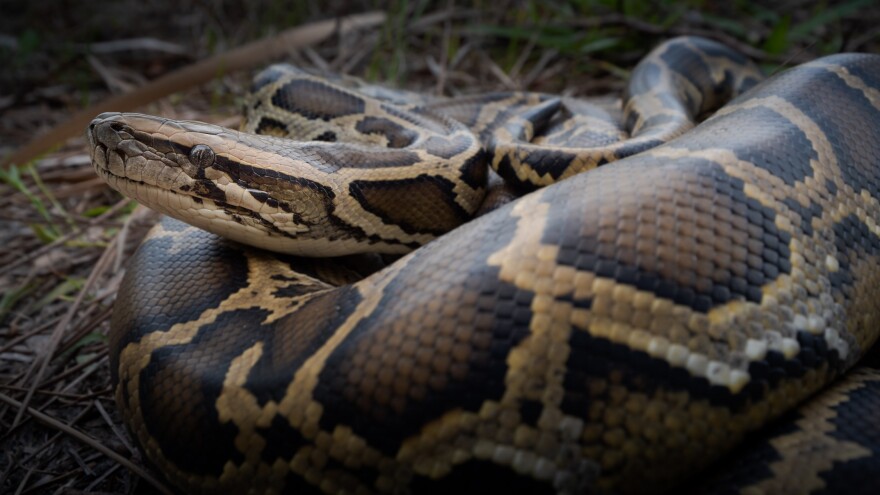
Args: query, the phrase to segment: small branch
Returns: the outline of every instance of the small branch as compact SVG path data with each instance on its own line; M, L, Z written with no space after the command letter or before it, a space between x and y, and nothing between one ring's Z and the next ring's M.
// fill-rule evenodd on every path
M378 11L307 24L288 30L270 38L260 40L198 62L161 77L133 92L113 97L79 112L46 133L39 135L0 162L0 168L6 169L10 164L26 164L48 149L71 137L81 134L94 116L105 111L128 111L178 91L208 82L219 74L252 68L294 49L320 42L337 32L344 33L353 29L373 27L385 21L385 14Z
M172 495L172 492L166 488L163 484L149 473L126 458L122 456L86 434L77 429L73 428L54 418L31 407L26 407L21 403L4 394L0 393L0 401L4 402L13 407L20 408L45 425L58 430L89 446L125 467L142 478L153 486L160 492L165 495Z
M12 424L12 429L17 426L35 391L39 386L60 343L75 313L79 309L86 294L90 292L98 278L105 272L116 253L114 246L118 239L117 235L110 243L102 254L76 298L51 334L49 344L43 355L32 383L23 401L22 408L18 411Z
M181 56L191 56L190 52L182 45L161 40L154 38L143 37L139 38L124 39L92 43L87 46L88 51L94 54L108 54L123 51L137 51L135 50L161 52Z

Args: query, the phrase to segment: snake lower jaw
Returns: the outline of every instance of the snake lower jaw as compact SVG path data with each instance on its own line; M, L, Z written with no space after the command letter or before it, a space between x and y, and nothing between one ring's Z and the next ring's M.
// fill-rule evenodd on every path
M87 138L90 144L92 164L97 174L115 190L157 211L215 232L219 230L208 226L218 223L233 222L236 215L250 216L255 214L251 205L237 204L215 187L208 186L203 171L169 141L149 138L164 127L170 130L179 126L175 121L133 114L104 113L94 119L87 130ZM264 235L261 231L250 234ZM139 127L135 130L129 123ZM228 229L219 229L221 234Z

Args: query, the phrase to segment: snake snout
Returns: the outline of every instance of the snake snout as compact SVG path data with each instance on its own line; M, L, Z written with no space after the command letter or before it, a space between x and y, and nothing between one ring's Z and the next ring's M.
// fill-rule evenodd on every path
M102 113L92 120L87 129L87 137L94 153L102 149L106 153L111 152L120 153L126 156L132 156L141 154L145 146L135 138L136 130L128 123L125 115L117 113Z
M87 129L87 135L91 137L95 134L96 128L101 124L108 121L114 120L122 114L115 112L104 112L94 117L90 123Z
M125 176L124 158L121 154L124 141L131 141L132 129L121 121L122 115L118 113L102 113L92 120L87 129L87 136L90 146L92 161L96 169L106 171L117 176Z

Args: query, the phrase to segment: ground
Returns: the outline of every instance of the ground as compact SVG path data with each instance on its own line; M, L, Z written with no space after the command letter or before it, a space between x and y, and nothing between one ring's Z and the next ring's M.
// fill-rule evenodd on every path
M297 2L290 10L280 1L70 2L9 0L0 4L0 123L0 259L0 493L156 493L169 489L148 469L120 423L113 398L107 355L107 335L114 297L128 258L156 217L105 187L92 171L82 133L58 143L39 137L66 119L114 95L135 93L152 81L215 55L308 22L379 8L388 13L385 22L375 27L331 36L314 45L286 49L282 56L261 62L285 61L316 69L354 74L374 82L431 93L450 95L502 89L520 89L577 95L619 93L632 66L658 41L681 34L702 34L741 49L770 73L831 52L880 50L880 9L870 0L839 2L792 1L769 8L738 0L709 8L709 2L689 1L669 6L665 2L584 0L567 2L508 1L459 4L452 2ZM238 126L239 103L254 70L225 71L219 68L205 84L177 87L169 97L141 100L135 109L146 113ZM37 155L9 164L12 153L37 136Z

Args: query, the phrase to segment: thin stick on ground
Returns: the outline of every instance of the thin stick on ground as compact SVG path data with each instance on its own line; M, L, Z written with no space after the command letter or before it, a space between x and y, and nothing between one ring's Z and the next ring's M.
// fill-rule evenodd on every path
M149 473L126 458L120 455L86 434L50 416L31 407L25 407L24 404L9 397L4 394L0 393L0 400L14 407L20 408L21 411L25 411L41 423L58 430L74 438L100 452L133 472L149 483L164 495L172 495L171 491L167 489L164 485Z
M17 426L30 402L36 389L40 384L58 346L61 342L65 332L84 299L86 294L89 293L101 274L105 271L116 254L115 245L119 236L115 236L102 254L81 290L79 292L75 300L51 334L50 342L40 362L38 370L17 414L12 424L12 429Z
M252 68L296 48L316 43L337 32L342 33L353 29L374 27L386 20L382 12L369 12L342 18L326 20L296 27L272 37L254 42L196 63L162 77L133 92L114 97L76 113L66 121L24 145L3 161L0 167L5 168L12 164L23 164L29 162L51 147L82 132L92 118L101 112L130 110L181 90L206 83L220 73Z

